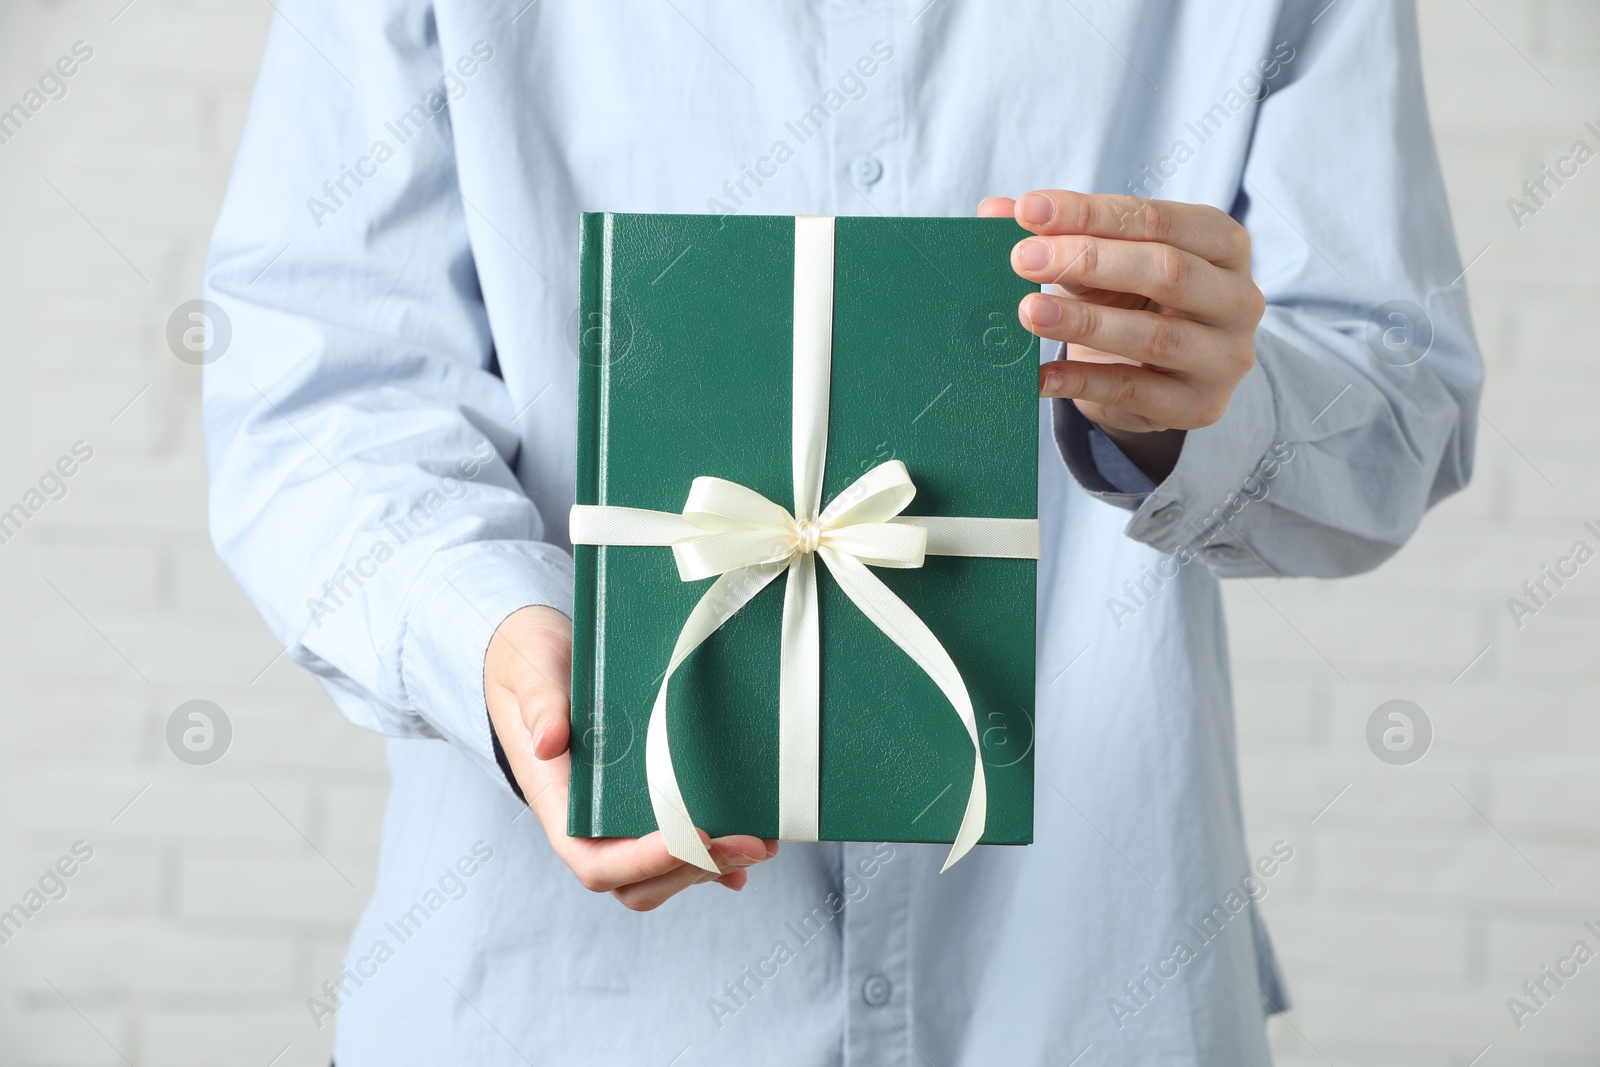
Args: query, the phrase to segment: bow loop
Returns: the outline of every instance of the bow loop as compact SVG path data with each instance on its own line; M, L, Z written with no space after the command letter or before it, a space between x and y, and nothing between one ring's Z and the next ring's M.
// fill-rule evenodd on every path
M924 565L927 531L914 525L889 523L915 496L915 487L903 462L892 460L871 469L835 497L815 522L796 520L787 510L747 486L707 475L694 479L681 517L694 532L671 543L681 580L694 581L720 575L739 568L786 561L796 554L810 554L823 546L856 557L865 565L911 569Z
M763 527L786 528L792 525L792 519L788 511L756 491L738 483L712 476L700 476L693 480L682 514L686 520L710 532L716 532Z
M820 547L851 556L870 566L904 569L923 567L926 551L927 531L919 527L894 523L859 523L847 527L830 529L822 535Z
M679 541L671 546L681 580L688 582L716 576L741 568L786 561L794 554L794 539L792 534L782 528L765 527L733 530Z
M835 528L863 523L884 523L899 514L915 496L915 487L903 462L899 460L889 460L871 469L834 497L824 509L817 522L825 528Z

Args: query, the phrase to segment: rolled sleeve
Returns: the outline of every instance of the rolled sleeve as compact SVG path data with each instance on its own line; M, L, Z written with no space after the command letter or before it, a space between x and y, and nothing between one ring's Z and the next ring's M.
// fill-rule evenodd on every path
M1271 385L1263 367L1258 363L1239 384L1223 417L1215 424L1187 432L1178 462L1168 477L1142 500L1127 527L1128 536L1166 552L1193 551L1220 574L1260 573L1265 569L1252 550L1249 508L1265 496L1272 467L1272 448L1277 441L1275 408Z
M1124 532L1130 537L1167 553L1195 553L1220 574L1261 573L1262 563L1253 556L1240 520L1252 500L1261 496L1273 464L1277 422L1272 387L1263 367L1257 364L1240 383L1223 417L1217 423L1187 433L1174 471L1155 486L1123 455L1106 451L1116 446L1068 401L1054 402L1055 439L1064 461L1085 490L1098 499L1134 513Z
M1220 576L1344 576L1370 570L1392 556L1414 532L1427 508L1467 484L1471 474L1483 372L1423 94L1414 8L1410 5L1334 5L1312 19L1286 11L1282 31L1300 54L1262 103L1236 186L1219 198L1252 236L1252 274L1268 305L1255 334L1256 359L1217 424L1189 431L1173 472L1149 492L1132 492L1107 461L1096 462L1088 423L1067 404L1057 404L1055 430L1063 458L1087 493L1133 512L1126 534L1165 552L1192 553ZM1418 349L1388 350L1383 329L1399 316L1412 323Z

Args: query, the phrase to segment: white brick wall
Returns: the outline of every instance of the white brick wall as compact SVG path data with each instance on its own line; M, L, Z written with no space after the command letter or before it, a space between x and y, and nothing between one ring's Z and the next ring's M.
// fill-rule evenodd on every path
M225 184L271 5L251 0L139 0L113 21L125 0L12 0L0 8L0 98L9 103L77 39L95 48L61 100L50 102L0 154L0 306L4 311L8 379L0 395L0 498L8 505L79 438L96 454L14 542L0 546L0 806L0 908L8 907L80 838L95 855L0 953L0 1065L152 1064L325 1066L331 1031L312 1027L302 1002L334 962L371 883L385 779L379 741L343 724L304 674L275 657L277 646L211 553L205 527L197 369L174 360L163 341L167 315L196 293L206 239ZM178 704L200 697L225 707L235 732L227 758L211 766L184 766L166 750L165 719Z
M302 1000L337 964L344 937L370 886L385 782L378 742L343 724L304 676L289 665L208 549L195 370L170 357L162 337L168 312L195 294L206 235L222 192L271 5L255 0L138 0L118 16L124 0L8 0L0 9L0 99L7 103L80 38L96 55L0 155L0 302L9 359L0 402L0 501L7 505L80 438L96 453L0 559L0 908L11 905L80 839L95 854L0 955L0 1067L143 1064L325 1065L329 1033L311 1027ZM1507 1064L1560 1067L1600 1063L1600 961L1588 966L1518 1031L1504 1003L1600 918L1600 718L1589 699L1600 680L1600 569L1587 569L1519 632L1503 603L1600 515L1595 338L1600 337L1600 164L1590 166L1518 232L1504 201L1600 116L1600 0L1426 0L1426 69L1464 255L1490 247L1469 276L1492 377L1474 487L1433 514L1412 545L1376 574L1344 583L1260 582L1230 586L1246 811L1255 851L1284 836L1304 855L1265 902L1298 1008L1271 1028L1281 1064L1419 1067ZM235 730L228 758L207 768L178 764L163 740L167 714L196 697L224 706ZM1434 721L1434 750L1409 768L1380 764L1364 742L1368 715L1394 697L1417 701Z
M1600 518L1595 340L1600 333L1595 243L1600 237L1600 163L1589 166L1518 231L1505 204L1523 182L1570 147L1587 119L1600 123L1600 2L1586 0L1424 0L1425 73L1464 257L1488 249L1468 279L1490 374L1474 485L1436 510L1407 549L1373 575L1335 584L1301 581L1230 585L1246 815L1253 841L1291 835L1310 855L1301 877L1264 902L1298 1010L1270 1028L1283 1067L1463 1067L1467 1064L1567 1067L1600 1063L1600 969L1591 964L1518 1030L1504 1002L1581 937L1600 948L1581 923L1600 918L1600 724L1591 699L1600 678L1600 569L1585 569L1518 632L1504 602L1583 534L1582 521ZM1399 697L1425 708L1436 731L1431 753L1412 766L1385 766L1365 746L1366 719L1379 704ZM1310 819L1348 783L1350 789L1312 825ZM1456 676L1487 645L1489 650L1457 681ZM1286 628L1263 596L1293 622Z

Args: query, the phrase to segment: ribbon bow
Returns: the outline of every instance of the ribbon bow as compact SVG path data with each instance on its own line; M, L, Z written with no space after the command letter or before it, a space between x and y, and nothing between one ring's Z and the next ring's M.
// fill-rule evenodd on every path
M853 603L930 677L950 701L974 745L974 773L962 821L944 866L946 870L981 839L986 820L986 786L972 701L956 666L931 629L867 567L917 568L927 555L1038 558L1038 525L1033 519L900 516L916 493L905 464L893 459L866 472L819 511L828 424L833 288L833 217L797 216L795 232L793 442L794 514L748 487L713 476L695 478L682 514L607 505L575 505L571 511L570 536L573 544L670 546L684 582L718 576L691 612L678 636L650 715L646 738L646 776L656 820L671 855L714 873L718 871L683 801L670 756L666 715L669 684L677 669L696 648L779 575L787 573L781 635L779 710L779 838L817 841L820 720L820 642L815 560L820 558Z
M813 521L797 519L786 510L745 486L715 477L695 478L682 516L702 534L674 541L672 547L682 581L694 581L740 568L777 563L792 565L796 556L817 553L832 566L842 553L874 566L913 568L923 566L928 531L914 524L889 522L912 500L916 492L904 463L893 459L869 471L838 496Z

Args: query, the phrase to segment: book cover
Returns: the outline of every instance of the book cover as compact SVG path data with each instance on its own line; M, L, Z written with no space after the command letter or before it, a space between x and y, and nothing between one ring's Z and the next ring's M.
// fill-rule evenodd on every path
M697 475L724 477L781 503L791 501L791 414L795 223L793 217L589 213L581 221L577 502L679 512ZM900 459L917 488L905 515L1037 518L1038 343L1018 322L1016 304L1033 287L1010 270L1009 249L1026 233L1008 219L850 217L836 220L831 387L823 503L877 464ZM973 744L945 696L908 656L859 612L824 568L819 566L821 728L819 826L822 840L953 841L973 777ZM666 547L577 545L569 832L577 836L642 836L656 828L643 768L646 725L674 640L709 581L683 582ZM872 571L925 621L956 663L973 700L988 796L986 843L1026 843L1032 838L1035 568L1034 560L929 556L919 569ZM783 582L765 589L700 647L673 678L668 707L673 762L688 810L707 833L778 837L777 695Z

